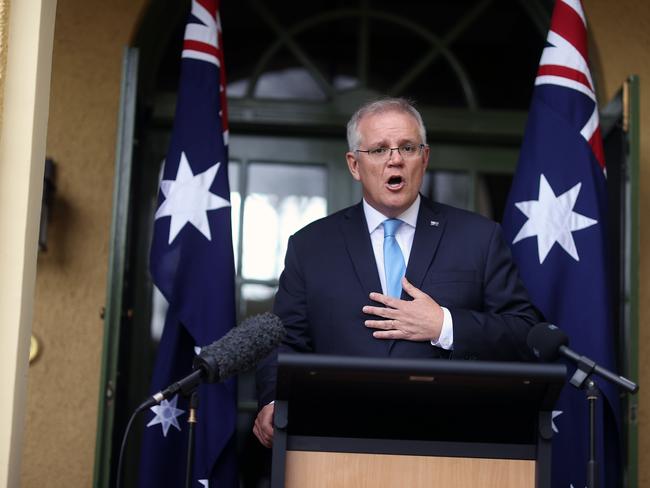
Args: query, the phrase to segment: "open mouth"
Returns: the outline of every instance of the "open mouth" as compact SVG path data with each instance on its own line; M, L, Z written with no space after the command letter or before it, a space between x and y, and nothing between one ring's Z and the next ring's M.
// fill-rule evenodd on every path
M403 178L400 176L392 176L388 179L387 184L388 188L392 190L396 190L401 188L403 186L404 182Z

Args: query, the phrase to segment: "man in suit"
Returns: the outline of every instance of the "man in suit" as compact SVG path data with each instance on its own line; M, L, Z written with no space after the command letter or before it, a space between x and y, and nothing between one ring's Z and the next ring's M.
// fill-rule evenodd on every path
M425 128L419 113L407 100L396 98L386 98L364 105L350 119L347 132L349 148L346 159L352 177L362 184L363 202L308 225L290 238L273 312L283 320L287 333L279 351L382 357L507 360L529 360L532 356L526 345L527 331L542 318L529 301L497 224L476 214L431 201L418 194L429 159ZM261 408L252 430L264 446L271 446L273 433L272 421L276 371L273 355L258 370L258 395Z

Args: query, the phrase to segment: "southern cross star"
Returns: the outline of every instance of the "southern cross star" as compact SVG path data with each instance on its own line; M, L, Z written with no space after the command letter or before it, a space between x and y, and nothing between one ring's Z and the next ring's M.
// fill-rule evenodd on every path
M554 421L555 421L555 417L556 418L563 413L563 411L555 410L553 410L552 413L552 429L555 434L559 433L559 431Z
M171 244L186 224L190 223L210 241L211 233L207 215L207 211L229 206L229 201L216 195L209 190L222 163L215 164L202 173L194 175L184 152L182 152L179 165L175 180L162 180L160 187L165 199L156 212L155 219L167 216L171 217L168 243Z
M180 426L177 418L184 413L184 410L176 408L178 396L176 394L171 401L162 400L160 404L149 408L157 415L146 425L149 427L160 423L163 432L163 436L166 437L169 429L172 425L180 431Z
M543 174L540 174L539 199L514 203L528 218L513 241L513 244L528 237L537 236L539 263L543 263L555 242L559 244L574 260L579 261L579 255L571 232L581 230L597 224L597 221L573 211L577 199L581 188L581 182L577 184L563 194L556 196L553 190Z

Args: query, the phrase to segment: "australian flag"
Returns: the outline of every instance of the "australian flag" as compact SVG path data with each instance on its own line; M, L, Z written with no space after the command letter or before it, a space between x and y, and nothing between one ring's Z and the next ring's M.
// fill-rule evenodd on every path
M202 347L219 339L235 325L234 266L229 195L227 139L228 135L225 95L225 79L218 0L193 0L185 31L181 63L181 75L172 138L164 165L155 217L150 262L152 280L169 304L151 386L152 392L158 391L192 372L192 360ZM201 385L198 391L198 419L195 430L194 457L191 479L191 487L225 488L238 486L235 452L236 382L232 379L224 383ZM140 487L185 486L186 456L188 445L188 399L178 394L146 412L140 471Z
M611 370L615 370L615 335L609 289L606 208L606 172L595 91L588 64L586 20L579 0L556 0L545 47L541 59L517 169L509 196L504 217L504 232L509 241L523 280L534 302L549 321L566 331L569 336L571 348ZM586 486L589 428L586 394L567 384L553 413L553 488L582 488ZM602 393L597 409L597 459L601 487L621 486L617 479L620 474L619 404L615 389L606 381L594 378Z

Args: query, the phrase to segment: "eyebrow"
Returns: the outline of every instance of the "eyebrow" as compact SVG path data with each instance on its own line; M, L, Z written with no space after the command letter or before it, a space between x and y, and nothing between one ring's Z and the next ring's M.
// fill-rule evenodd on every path
M368 144L368 147L374 147L372 148L381 147L396 147L396 146L392 146L384 140L380 140L380 141L370 144ZM397 148L398 147L408 144L419 144L419 143L412 139L401 139L397 144Z

